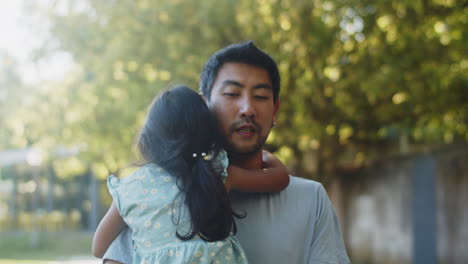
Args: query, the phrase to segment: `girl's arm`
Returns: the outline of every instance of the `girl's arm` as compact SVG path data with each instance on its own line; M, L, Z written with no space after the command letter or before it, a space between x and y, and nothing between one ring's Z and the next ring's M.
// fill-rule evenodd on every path
M281 161L272 154L266 151L263 151L263 169L255 170L250 170L231 165L227 168L228 175L225 184L227 190L235 189L239 191L268 193L271 192L278 192L286 188L289 183L289 174L287 169Z
M98 258L102 258L105 253L110 245L123 229L126 225L126 224L120 215L117 208L113 202L108 211L99 224L94 235L93 239L92 252L94 256Z
M118 261L107 259L102 262L105 264L125 264L123 263Z

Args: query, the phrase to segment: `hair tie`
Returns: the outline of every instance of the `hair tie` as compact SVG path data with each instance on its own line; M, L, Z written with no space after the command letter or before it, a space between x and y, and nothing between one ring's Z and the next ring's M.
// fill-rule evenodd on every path
M201 157L205 157L208 155L204 152L202 152L201 155ZM195 159L196 158L198 157L197 153L193 153L192 155Z
M200 155L196 153L194 153L193 152L192 157L195 159L199 157L203 158L205 160L210 160L212 155L211 154L211 153L202 152Z

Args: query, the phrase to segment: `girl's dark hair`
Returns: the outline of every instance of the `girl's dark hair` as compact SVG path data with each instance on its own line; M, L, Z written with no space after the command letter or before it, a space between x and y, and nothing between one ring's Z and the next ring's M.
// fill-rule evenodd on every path
M155 163L177 178L177 184L183 196L191 217L191 228L184 236L177 232L177 236L183 240L189 240L197 234L206 241L222 240L229 236L231 232L237 232L234 216L239 217L232 209L228 195L218 171L213 166L212 162L201 157L201 153L211 153L216 156L219 150L218 146L217 127L215 123L215 119L201 96L186 86L178 86L167 91L156 98L150 106L144 126L141 131L137 145L139 151L145 163ZM198 157L194 158L192 153L197 153Z

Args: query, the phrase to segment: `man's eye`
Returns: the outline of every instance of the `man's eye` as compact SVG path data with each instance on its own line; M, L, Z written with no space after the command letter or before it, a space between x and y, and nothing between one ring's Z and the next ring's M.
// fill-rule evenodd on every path
M266 96L257 95L254 97L260 100L268 100L269 98L270 97Z
M223 95L230 97L234 97L239 95L236 93L223 93Z

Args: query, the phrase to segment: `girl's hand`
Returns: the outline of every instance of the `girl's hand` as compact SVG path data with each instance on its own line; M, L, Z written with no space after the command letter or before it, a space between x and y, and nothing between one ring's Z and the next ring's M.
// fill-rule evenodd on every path
M263 150L262 154L263 168L269 169L270 168L281 168L285 170L287 173L287 169L285 165L275 156L269 152L265 150Z

